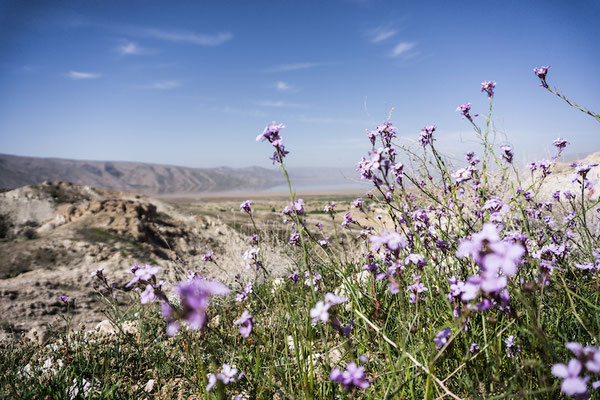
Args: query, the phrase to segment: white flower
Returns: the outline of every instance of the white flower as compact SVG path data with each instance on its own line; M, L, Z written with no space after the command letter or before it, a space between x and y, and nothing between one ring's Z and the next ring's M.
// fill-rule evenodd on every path
M321 321L325 322L329 320L329 313L328 311L331 305L322 301L318 301L315 306L315 307L310 310L310 315L313 320L313 324L319 321Z

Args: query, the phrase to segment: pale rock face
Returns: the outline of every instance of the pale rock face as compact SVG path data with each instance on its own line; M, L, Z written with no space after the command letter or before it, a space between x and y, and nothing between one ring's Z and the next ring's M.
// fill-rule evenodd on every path
M111 335L115 335L117 334L117 330L109 320L103 320L96 325L95 330L100 333L110 334Z
M43 346L49 341L50 336L49 332L47 328L42 326L32 328L26 335L26 339L27 338L38 345Z
M154 379L150 379L146 384L144 387L144 391L148 393L151 393L154 387L155 381Z

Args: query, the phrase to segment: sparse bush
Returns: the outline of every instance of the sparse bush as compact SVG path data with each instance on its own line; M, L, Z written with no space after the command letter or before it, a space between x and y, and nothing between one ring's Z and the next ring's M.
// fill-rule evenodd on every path
M37 238L37 231L33 228L27 228L23 231L23 235L26 239L31 240Z
M5 213L0 213L0 239L4 239L9 237L13 224L11 219L9 215Z

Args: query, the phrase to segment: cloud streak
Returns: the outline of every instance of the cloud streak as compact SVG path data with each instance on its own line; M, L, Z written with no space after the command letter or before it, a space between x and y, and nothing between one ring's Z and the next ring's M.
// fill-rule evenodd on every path
M282 72L300 70L313 68L323 66L331 63L326 63L304 62L300 62L298 63L277 65L267 69L264 71L271 72Z
M284 92L292 90L293 88L291 85L283 81L277 81L277 82L270 86L280 91Z
M151 52L150 50L140 47L137 43L128 41L123 43L116 48L116 50L119 54L124 55L141 55L150 54Z
M187 31L175 31L150 28L136 28L131 31L131 33L137 36L151 38L166 41L191 44L212 47L218 46L225 43L233 38L233 34L229 32L222 32L210 35L208 34L203 34Z
M304 108L308 106L304 104L293 103L290 103L282 101L274 101L267 100L263 101L260 101L255 103L256 105L264 107L286 108Z
M400 42L393 48L390 54L390 57L398 57L404 54L409 51L415 47L416 43L412 42Z
M65 74L65 76L73 80L84 80L97 79L101 77L102 75L98 73L75 71L71 70Z
M160 90L170 90L178 88L182 86L182 85L181 81L175 80L167 80L165 81L159 81L144 85L139 86L139 88L143 89Z
M379 43L388 39L396 35L399 31L392 29L387 29L382 27L378 27L368 32L367 35L371 43Z

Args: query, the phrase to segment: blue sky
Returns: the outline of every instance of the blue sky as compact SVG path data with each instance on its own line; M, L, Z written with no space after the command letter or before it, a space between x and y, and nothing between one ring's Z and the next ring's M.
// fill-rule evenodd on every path
M208 1L186 2L129 1L0 1L0 153L82 159L138 161L202 167L268 165L269 146L254 139L271 120L287 124L284 135L290 165L350 167L370 148L364 132L386 119L393 106L392 122L398 127L403 144L417 138L423 125L437 124L437 144L447 154L457 156L478 148L467 123L455 111L459 104L472 101L474 113L486 113L488 99L479 91L482 80L497 80L494 118L498 144L512 143L520 161L550 155L552 142L558 135L570 140L569 153L600 151L600 124L540 88L531 68L551 64L548 81L580 104L600 112L600 23L600 1L515 1L409 2L374 0L352 1Z

